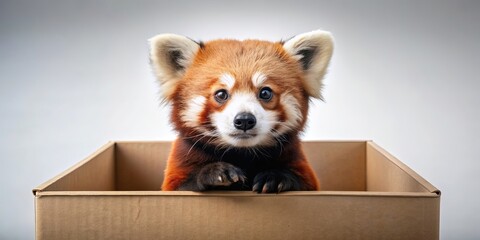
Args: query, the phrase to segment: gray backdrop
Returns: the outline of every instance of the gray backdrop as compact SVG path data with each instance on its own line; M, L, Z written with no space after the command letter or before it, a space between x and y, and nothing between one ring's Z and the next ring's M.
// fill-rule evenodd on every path
M31 239L34 235L34 207L31 189L74 164L109 140L169 140L176 136L169 129L166 109L159 106L156 85L147 60L147 39L155 34L169 32L187 35L195 39L207 40L217 38L258 38L270 40L285 39L295 34L320 28L331 31L335 36L336 48L324 90L326 102L315 101L310 113L309 127L303 139L372 139L410 166L442 191L441 214L441 238L446 239L479 239L480 208L479 203L479 127L480 105L478 72L480 67L480 1L344 1L333 3L329 1L257 1L214 2L198 1L1 1L0 5L0 194L0 239Z

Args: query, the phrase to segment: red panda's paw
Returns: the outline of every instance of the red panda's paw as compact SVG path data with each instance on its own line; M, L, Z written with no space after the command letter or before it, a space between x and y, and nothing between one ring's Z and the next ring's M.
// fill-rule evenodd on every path
M197 185L200 191L211 189L217 187L225 187L230 186L234 184L238 184L243 185L246 179L245 175L241 169L231 164L224 162L214 162L216 163L207 164L202 168L197 176Z
M256 175L253 182L253 191L259 193L278 193L284 191L292 191L301 189L301 184L299 178L291 172L287 170L270 170L261 172Z

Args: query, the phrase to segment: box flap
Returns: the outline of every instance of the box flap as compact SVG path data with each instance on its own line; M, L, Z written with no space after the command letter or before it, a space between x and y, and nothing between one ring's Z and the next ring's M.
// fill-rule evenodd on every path
M410 168L372 141L367 142L367 183L367 188L374 191L378 188L383 191L382 183L388 185L391 187L395 185L402 185L407 188L413 188L417 189L420 187L426 191L438 195L442 194L439 190ZM387 164L395 166L395 169L390 168ZM377 179L374 181L370 180L372 179Z
M38 192L49 190L59 191L60 190L67 190L71 191L80 190L115 190L114 171L114 142L109 142L83 160L51 179L38 186L32 190L34 195L36 196Z

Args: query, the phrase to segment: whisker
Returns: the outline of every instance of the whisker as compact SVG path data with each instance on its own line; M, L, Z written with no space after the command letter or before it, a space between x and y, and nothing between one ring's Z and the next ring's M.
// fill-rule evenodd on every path
M196 141L194 143L190 148L186 155L187 157L191 151L196 144L201 140L206 137L205 135L203 136Z
M224 156L228 151L232 149L233 148L229 146L229 147L226 148L226 149L221 156L220 159L222 161Z

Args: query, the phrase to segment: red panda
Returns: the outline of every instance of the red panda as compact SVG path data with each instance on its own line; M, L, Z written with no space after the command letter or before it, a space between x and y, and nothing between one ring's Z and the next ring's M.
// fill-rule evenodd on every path
M150 51L151 65L160 85L161 99L171 105L171 122L178 135L172 146L165 171L164 179L161 189L165 191L178 190L198 191L213 190L249 190L259 193L273 193L295 190L319 190L319 183L303 152L299 136L304 129L307 118L310 97L321 99L322 81L333 51L333 42L330 33L318 30L298 35L286 41L274 42L255 40L215 40L203 43L194 41L186 37L173 34L161 34L150 39Z

